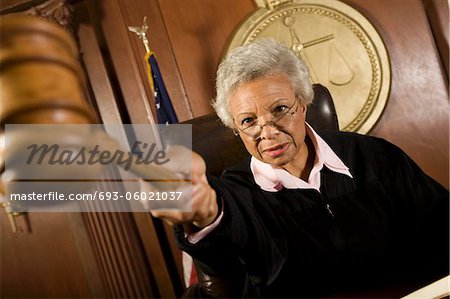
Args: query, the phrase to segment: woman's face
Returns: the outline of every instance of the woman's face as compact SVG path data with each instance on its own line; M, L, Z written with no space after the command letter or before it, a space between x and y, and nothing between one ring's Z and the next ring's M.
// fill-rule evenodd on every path
M230 111L234 119L235 129L239 134L248 152L256 158L275 167L288 168L306 160L308 152L305 142L305 126L306 106L302 105L296 96L289 80L285 74L275 73L242 84L234 90L229 98ZM260 131L258 135L251 134Z

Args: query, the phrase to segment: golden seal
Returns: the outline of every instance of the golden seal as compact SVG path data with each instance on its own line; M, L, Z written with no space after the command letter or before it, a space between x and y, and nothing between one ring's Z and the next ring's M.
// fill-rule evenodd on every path
M386 104L389 95L391 75L389 58L383 41L373 25L360 13L351 7L339 1L325 0L255 0L259 8L241 24L231 38L228 46L225 51L225 56L232 48L250 43L258 38L272 37L289 47L300 57L304 60L309 67L312 81L326 86L330 91L334 100L339 120L340 129L364 134L369 132L381 115Z

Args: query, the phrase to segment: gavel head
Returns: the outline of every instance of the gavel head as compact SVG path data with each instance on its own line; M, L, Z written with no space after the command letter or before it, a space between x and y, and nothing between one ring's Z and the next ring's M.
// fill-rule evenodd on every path
M70 34L57 25L33 16L6 16L0 18L0 36L1 40L0 49L0 80L2 105L0 107L0 117L2 125L6 123L28 123L75 124L92 123L93 119L91 112L84 100L83 92L85 87L82 70L78 62L77 46Z
M27 124L31 125L46 124L58 125L63 124L87 124L95 122L94 114L86 103L84 95L85 85L83 73L78 61L78 53L76 44L70 33L58 25L35 16L2 16L0 20L0 122L1 126L0 139L0 169L4 169L6 150L21 147L27 132L11 131L7 138L5 128L7 124ZM61 145L74 149L90 143L88 132L81 129L77 143ZM12 179L22 177L20 172L25 170L13 166L7 170L12 174ZM61 179L72 170L65 168L60 174ZM16 160L12 151L11 162Z

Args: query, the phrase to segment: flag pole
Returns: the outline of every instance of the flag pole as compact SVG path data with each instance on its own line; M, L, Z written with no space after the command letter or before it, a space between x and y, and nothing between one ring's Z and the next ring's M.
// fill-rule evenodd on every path
M147 79L149 83L151 90L152 96L155 97L155 90L152 71L151 66L148 61L150 56L154 54L150 49L149 42L147 36L148 25L147 24L147 18L145 15L143 19L143 24L141 27L135 26L128 26L128 30L136 34L144 45L146 51L145 60L147 71ZM153 125L153 132L155 137L162 148L166 147L159 134L159 131ZM151 109L148 109L148 113L151 113ZM148 104L148 100L146 103Z
M167 125L171 124L178 123L178 118L175 111L164 83L164 81L160 70L155 55L150 48L146 33L148 28L145 16L141 27L128 27L129 30L137 35L143 43L146 50L145 60L147 67L147 73L150 86L151 87L157 116L158 123Z
M143 24L141 27L133 26L128 26L128 30L136 34L143 43L146 51L145 60L146 62L148 79L151 89L153 95L155 91L154 86L153 77L151 67L148 62L148 59L150 55L154 54L150 49L149 42L147 36L148 25L147 24L147 18L145 15L143 19Z

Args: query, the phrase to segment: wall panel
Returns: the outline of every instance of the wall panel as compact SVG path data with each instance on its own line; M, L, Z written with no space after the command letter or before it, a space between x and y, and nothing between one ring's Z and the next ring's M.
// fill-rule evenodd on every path
M17 216L16 220L20 231L14 234L4 212L0 210L0 292L0 298L96 298L106 296L106 291L99 271L96 262L92 248L89 244L87 233L83 224L82 213L32 213L28 215L31 230L28 230L24 216Z
M446 0L423 0L424 5L433 34L442 62L443 67L448 79L449 77L449 10L449 2Z
M214 112L209 103L215 95L215 73L222 56L222 51L233 31L236 27L256 6L252 0L178 0L167 1L163 0L158 0L160 5L166 28L180 73L194 117L205 115Z
M153 101L146 75L144 58L145 52L143 44L135 34L128 31L127 26L142 26L143 16L147 16L149 28L159 19L150 13L155 11L155 1L88 1L87 5L91 22L96 29L96 37L101 49L102 57L108 70L106 78L103 71L99 74L103 76L101 80L94 75L99 72L98 68L86 67L89 76L92 84L104 85L104 93L99 92L97 87L92 86L95 95L102 118L107 123L116 121L119 117L111 118L111 108L116 104L118 114L124 115L123 120L128 120L135 124L155 124ZM178 271L170 269L168 265L174 258L170 252L164 251L166 241L164 229L155 228L154 223L160 221L152 219L147 213L125 213L119 219L112 215L101 215L96 218L106 220L100 223L92 221L91 227L97 234L97 241L103 239L111 241L102 248L102 256L114 255L107 260L107 272L113 278L131 275L134 280L125 282L123 287L115 292L121 296L136 297L148 297L153 289L153 296L161 296L165 298L174 297L179 290L173 289L178 286L176 276ZM171 93L174 87L181 86L180 81L168 75L167 86ZM170 51L165 50L163 62L164 68L174 66L166 61L171 58ZM136 250L126 250L117 256L111 248L128 248L132 245ZM81 43L95 55L96 51L85 41ZM161 37L157 40L164 45L164 30L159 30ZM175 109L184 103L182 98L175 105ZM133 284L141 284L142 290L133 287ZM177 77L176 69L171 72L166 72ZM189 111L177 108L189 115ZM116 229L116 234L107 231ZM136 273L143 278L138 280ZM127 235L131 238L132 242L128 241ZM101 95L109 95L106 99ZM127 274L123 271L133 271ZM113 105L106 105L109 101ZM119 262L117 266L113 261ZM142 264L132 265L137 262ZM117 219L126 221L115 221Z
M391 91L389 99L383 114L370 134L387 139L403 149L430 175L448 188L449 174L449 146L448 142L449 128L448 91L446 85L446 76L441 67L441 63L421 0L391 0L387 6L383 0L371 1L347 0L346 2L359 10L374 23L384 40L391 60L392 78Z
M147 22L149 27L148 36L151 50L154 52L159 64L160 69L164 77L166 85L172 98L177 100L173 101L174 107L180 120L184 120L192 118L192 114L190 104L187 99L185 88L183 81L179 74L179 68L175 57L172 50L172 46L170 42L159 5L158 1L136 0L131 1L119 1L121 8L127 26L142 26L143 17L147 15ZM139 69L142 77L146 79L145 66L143 58L145 54L144 46L134 33L129 32L129 37L134 50L135 55L139 62ZM152 98L151 93L149 93L149 98Z

